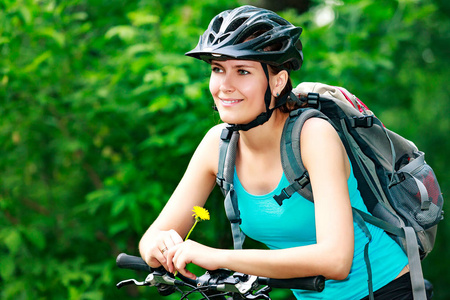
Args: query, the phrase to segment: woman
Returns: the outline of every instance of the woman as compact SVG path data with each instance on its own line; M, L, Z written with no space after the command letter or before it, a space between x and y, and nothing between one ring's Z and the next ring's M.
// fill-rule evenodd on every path
M272 250L228 250L211 248L189 240L182 242L193 222L192 206L203 206L214 186L218 165L219 142L223 124L213 127L205 136L195 152L183 178L159 216L143 236L140 245L141 256L152 267L164 266L170 272L177 271L188 277L196 278L186 267L190 262L206 269L226 268L245 273L276 278L286 278L322 275L328 279L323 293L294 290L296 298L361 299L368 295L367 272L363 254L367 238L358 226L353 223L351 206L365 210L346 152L334 128L325 120L314 118L305 123L300 135L302 159L309 174L314 196L314 204L296 194L279 206L272 197L289 184L282 170L279 146L283 127L290 111L298 106L287 98L292 88L289 72L300 68L303 58L299 37L302 30L270 11L250 6L244 6L220 14L213 19L194 50L186 54L205 61L211 65L210 90L222 121L240 132L236 157L235 184L242 221L241 228L247 236L265 243ZM400 247L381 230L369 225L372 236L372 243L369 251L372 268L375 296L390 299L408 299L412 297L406 257Z

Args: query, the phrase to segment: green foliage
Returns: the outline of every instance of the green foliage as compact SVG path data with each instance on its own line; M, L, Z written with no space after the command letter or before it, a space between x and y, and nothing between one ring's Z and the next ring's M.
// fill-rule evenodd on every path
M136 255L138 238L158 214L184 170L191 154L207 129L218 120L211 112L207 94L206 67L183 56L197 41L203 19L199 17L202 6L218 11L223 9L224 3L208 3L196 1L195 6L184 3L163 4L158 1L106 1L15 1L2 3L0 37L0 92L2 121L0 127L3 154L0 163L2 179L1 183L0 250L1 299L91 299L118 298L114 285L125 273L119 274L114 265L114 257L123 250Z
M0 299L85 299L158 298L150 289L131 289L118 292L114 286L118 280L146 275L116 269L113 258L121 251L136 255L138 239L156 217L183 173L191 154L205 132L220 119L211 110L212 101L208 89L208 66L182 55L193 48L213 15L225 9L237 6L239 1L180 0L172 1L121 1L79 0L62 1L4 0L0 5L0 143ZM437 0L351 0L344 3L316 1L308 13L300 15L289 9L281 14L304 29L302 36L305 58L303 69L294 75L294 82L318 81L345 86L372 108L388 127L408 137L427 153L427 160L435 168L445 198L449 191L450 175L444 168L449 165L449 88L445 81L450 76L448 53L450 25L448 4ZM445 254L446 241L450 240L450 226L444 221L439 230L435 251L424 262L425 275L435 284L436 300L450 297L446 284L450 263ZM195 238L213 246L229 247L229 227L222 210L220 195L214 194L208 204L212 217L211 226L195 234ZM223 239L216 232L227 233Z

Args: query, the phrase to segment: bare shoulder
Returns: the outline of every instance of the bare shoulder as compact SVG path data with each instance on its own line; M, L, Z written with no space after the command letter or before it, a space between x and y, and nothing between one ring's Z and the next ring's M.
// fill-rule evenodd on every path
M324 147L326 151L328 147L333 147L341 144L340 138L334 127L327 121L323 119L319 118L310 118L304 124L300 134L302 148L303 150L303 146L308 146L308 145L317 149L317 147Z
M223 129L225 128L226 124L219 124L214 126L205 134L205 135L200 145L201 146L208 148L208 150L217 152L219 148L220 138Z
M327 162L329 164L333 162L343 161L347 165L346 151L336 130L328 121L320 118L311 118L305 122L301 132L301 150L303 162L307 168L313 164L315 165Z
M222 132L224 128L225 129L227 124L225 123L221 123L219 124L218 124L209 129L209 130L206 136L207 136L214 139L219 138Z
M215 174L217 173L219 154L220 137L223 129L225 128L226 124L218 124L213 127L206 133L198 147L194 155L193 159L205 165L211 173Z
M320 135L325 134L336 135L337 138L339 138L334 128L328 121L321 118L310 118L304 124L301 132L301 136L307 138L316 137L316 140Z

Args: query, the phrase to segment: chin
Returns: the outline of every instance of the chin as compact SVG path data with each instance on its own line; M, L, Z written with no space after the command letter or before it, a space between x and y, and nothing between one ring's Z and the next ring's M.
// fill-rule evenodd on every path
M258 115L247 116L249 115L242 116L235 112L232 112L224 111L219 108L218 113L219 111L219 116L222 121L222 122L230 124L246 124L250 122L255 119Z
M219 113L220 118L222 121L222 122L230 124L244 124L249 122L243 121L243 119L242 118L238 118L235 116L231 116L228 114L221 114Z
M220 116L221 121L225 123L232 124L239 124L239 122L234 118L224 117Z

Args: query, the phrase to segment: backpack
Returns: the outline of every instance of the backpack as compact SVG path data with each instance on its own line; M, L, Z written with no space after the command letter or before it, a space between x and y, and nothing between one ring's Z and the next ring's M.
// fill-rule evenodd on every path
M281 194L273 197L279 204L297 192L308 200L314 201L307 172L302 163L300 151L300 132L305 121L315 116L329 121L337 131L350 159L362 198L370 214L352 208L354 221L365 233L368 239L365 249L365 260L368 273L369 295L373 300L372 279L368 249L371 237L365 222L370 223L386 231L402 248L408 256L414 299L426 299L424 281L420 262L433 248L436 235L437 225L443 218L443 198L435 175L431 167L425 162L424 155L412 142L386 128L363 102L343 88L319 83L301 83L292 92L290 97L307 104L305 108L301 108L291 112L284 126L280 147L283 170L290 184L282 190ZM239 227L241 222L233 182L236 148L240 133L224 128L221 137L217 182L225 197L224 203L227 216L230 221L235 249L241 249L245 238Z

